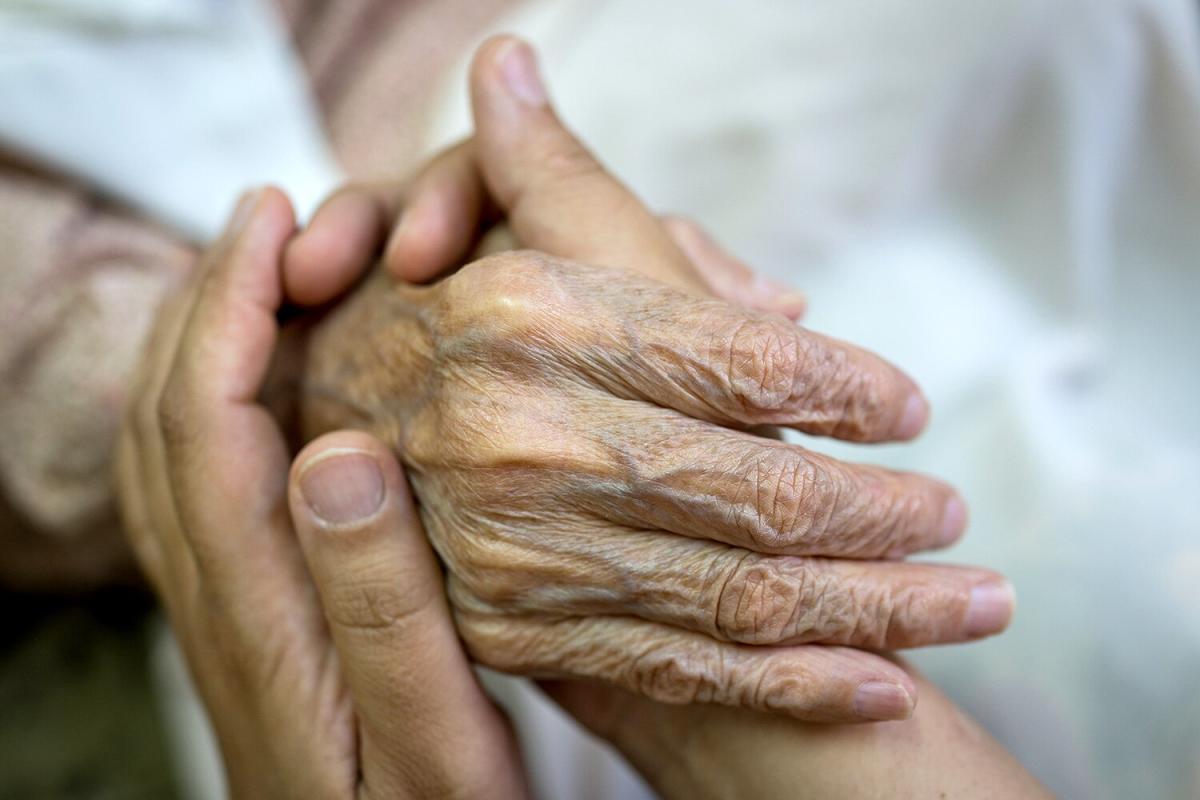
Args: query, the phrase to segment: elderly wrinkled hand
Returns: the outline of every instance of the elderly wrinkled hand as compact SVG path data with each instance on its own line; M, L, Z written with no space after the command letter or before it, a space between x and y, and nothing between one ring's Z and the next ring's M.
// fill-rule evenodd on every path
M867 650L968 640L1002 630L1011 614L1011 591L1002 577L986 570L888 560L955 541L966 523L963 504L951 487L928 477L842 462L750 432L768 424L864 442L912 438L926 422L925 402L910 379L874 355L797 327L784 317L712 299L713 282L686 257L669 230L618 183L560 126L545 100L528 47L503 37L482 47L471 74L477 136L440 163L448 178L410 197L386 259L392 271L426 279L468 245L477 223L493 203L527 250L490 256L428 286L396 285L380 273L331 314L315 331L305 375L303 416L311 433L349 425L367 429L394 447L409 469L429 536L448 569L447 585L460 634L477 661L534 677L594 677L669 702L707 701L777 711L810 720L889 719L910 714L916 689L902 669ZM389 211L378 190L362 189L331 199L288 255L298 275L324 251L331 272L361 263L374 252ZM341 222L341 249L329 254L334 219ZM373 609L386 625L387 603Z

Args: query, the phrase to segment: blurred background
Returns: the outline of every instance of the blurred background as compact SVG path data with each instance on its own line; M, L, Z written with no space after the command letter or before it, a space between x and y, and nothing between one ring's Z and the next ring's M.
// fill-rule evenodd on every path
M303 212L344 179L393 179L470 131L464 69L472 49L491 31L516 31L538 46L553 97L567 123L656 210L691 215L755 268L805 289L812 305L804 324L871 348L905 368L925 389L935 411L930 431L913 445L865 448L814 440L809 446L843 457L932 472L961 487L973 512L968 539L943 557L995 567L1013 579L1021 605L1011 631L987 642L913 654L914 660L1061 797L1200 797L1200 416L1200 14L1193 0L692 0L686 4L664 0L0 0L0 581L0 797L220 797L220 775L180 665L118 542L110 489L111 443L125 386L154 307L189 268L191 248L211 237L242 188L272 180L289 190ZM495 690L511 702L529 751L558 767L538 773L543 797L639 797L646 789L515 681L495 679Z

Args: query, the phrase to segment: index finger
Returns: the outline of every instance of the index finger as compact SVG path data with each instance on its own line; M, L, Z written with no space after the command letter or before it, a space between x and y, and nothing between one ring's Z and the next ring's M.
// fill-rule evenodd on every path
M276 189L263 189L250 201L242 219L234 222L223 242L213 248L180 340L172 367L158 401L158 423L173 495L199 566L226 571L239 588L243 579L264 592L280 565L294 559L285 528L280 526L288 459L285 441L275 419L258 400L278 338L276 314L282 303L281 262L284 245L295 228L289 200ZM255 530L254 546L229 532Z
M197 297L185 327L171 375L163 392L174 395L181 408L199 416L211 415L220 405L254 403L268 370L278 331L276 316L283 302L281 263L285 245L295 230L295 218L290 202L278 189L268 187L249 197L223 243L214 254L197 290Z
M515 315L508 326L505 315L493 313L490 323L503 327L505 337L527 337L531 352L550 355L611 395L670 408L694 418L739 428L769 425L789 426L808 433L864 442L912 439L928 420L928 405L915 383L899 369L866 350L802 328L779 315L757 313L718 300L698 298L627 272L552 259L537 253L517 252L494 256L470 275L473 281L500 280Z
M649 292L638 296L637 308L630 312L639 322L636 329L610 315L593 317L602 330L599 342L619 342L618 348L601 347L576 355L584 370L606 358L613 371L597 370L592 378L602 383L620 379L631 394L698 418L741 427L772 425L791 427L810 434L864 442L908 440L920 433L928 418L928 405L916 383L898 368L873 353L846 342L805 329L780 316L744 310L722 302L681 297L657 300Z

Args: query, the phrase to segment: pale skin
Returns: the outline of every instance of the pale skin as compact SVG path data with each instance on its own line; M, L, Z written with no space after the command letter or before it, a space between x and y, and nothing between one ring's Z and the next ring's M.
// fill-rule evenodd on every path
M289 482L285 439L268 411L257 403L279 332L275 316L282 302L324 302L356 277L341 264L323 272L306 269L290 210L272 190L256 195L210 252L199 284L163 314L121 444L121 502L137 555L162 596L220 736L235 796L521 797L526 792L505 723L475 684L455 635L437 563L426 545L393 448L357 431L330 434L311 445L294 461ZM780 690L785 706L754 702L754 695L700 697L693 690L727 686L718 680L688 684L693 675L670 668L648 684L609 672L594 676L641 693L613 688L608 682L557 682L547 690L583 723L612 740L665 796L1038 796L1036 786L1000 748L920 679L910 678L899 666L870 654L882 667L900 674L911 699L919 683L925 698L910 722L855 727L811 726L782 718L708 705L662 706L641 695L677 701L721 700L813 719L861 719L852 697L837 698L838 674L796 671ZM368 285L353 303L387 308L402 322L363 326L366 332L408 322L390 304L412 303L411 288L395 292L381 278ZM616 284L620 271L564 262L546 254L519 257L552 264L554 284L601 270L605 287ZM797 652L822 651L836 657L844 649L824 645L737 648L775 668ZM686 620L640 621L675 636L690 635L706 642L700 648L733 646L718 628L690 632ZM545 627L544 608L504 617L496 623L505 630L532 621ZM553 651L550 675L593 676L561 659L562 649ZM450 564L451 597L461 632L465 602L452 587L461 577ZM670 303L714 304L701 291L671 294ZM689 546L710 546L709 536L661 530ZM590 576L573 573L560 594L566 598ZM723 267L689 254L701 276ZM721 409L700 391L684 395L698 406ZM921 544L888 544L882 553L902 554ZM596 390L630 405L604 380ZM957 639L969 636L959 601ZM813 694L805 681L833 681ZM535 637L555 643L552 624ZM677 663L689 665L695 654L685 649ZM786 447L736 433L770 448ZM696 417L689 423L727 429ZM485 516L481 534L497 529ZM621 296L642 294L636 283Z

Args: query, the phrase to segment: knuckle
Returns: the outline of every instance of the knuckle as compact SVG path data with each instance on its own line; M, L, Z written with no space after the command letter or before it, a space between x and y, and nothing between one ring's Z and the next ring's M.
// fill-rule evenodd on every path
M927 633L936 628L940 609L921 591L911 586L894 592L889 592L881 602L882 610L875 615L879 620L871 646L879 649L906 647L921 643L923 631Z
M376 631L394 629L403 625L426 609L433 598L416 596L404 590L396 579L382 579L349 581L332 589L325 604L328 617L333 625L352 631Z
M534 394L515 386L520 379L514 375L508 387L475 383L435 396L429 407L422 412L421 424L411 425L401 436L407 460L439 483L438 488L469 500L469 507L489 515L483 522L522 523L521 513L526 501L545 502L545 498L584 475L590 475L599 458L599 448L562 419L570 412L570 398L554 398L543 390ZM538 397L538 402L530 402L530 396Z
M769 711L784 711L796 708L797 699L809 695L812 691L812 676L806 671L789 664L776 665L767 664L757 667L757 674L747 693L747 700L745 704L753 708Z
M897 596L877 587L860 587L847 593L846 608L837 627L830 626L825 637L836 643L876 649L881 649L896 646L892 632L902 629L901 621L905 612L903 608L909 601L904 595Z
M746 516L747 524L746 533L752 547L759 552L770 553L783 552L807 545L813 545L825 528L824 515L830 506L829 483L818 468L808 459L789 453L756 459L746 484L752 489L752 513Z
M568 184L604 175L604 169L592 154L576 138L560 139L545 153L543 162L546 173L555 181Z
M469 656L478 663L493 669L513 674L526 674L536 669L550 666L542 663L541 648L536 636L527 627L516 624L497 613L468 607L460 602L453 605L456 628Z
M523 558L509 545L496 541L489 532L482 535L455 538L447 547L446 561L463 590L469 593L468 603L485 608L504 608L515 609L529 601L529 594L539 589L541 584L533 569L522 567Z
M839 366L840 379L833 382L838 388L831 405L837 412L833 421L833 434L848 439L860 439L872 436L875 432L885 428L889 420L894 416L890 396L886 389L886 380L875 372L854 367L846 363Z
M205 640L209 642L214 657L221 666L223 675L239 687L246 697L291 691L287 676L289 667L305 657L303 640L285 627L267 629L226 608L227 604L208 602Z
M846 502L830 518L830 526L848 532L842 544L845 555L852 557L875 558L897 558L906 555L919 546L922 532L930 529L934 521L928 511L929 506L923 493L907 491L897 482L868 472L864 474L847 474L843 480L852 487L848 493L853 499Z
M722 578L717 593L715 628L719 635L730 640L750 644L772 644L792 638L805 630L811 610L821 605L819 584L803 569L780 569L787 562L782 559L766 559L747 553Z
M481 344L498 345L527 344L544 330L547 309L554 304L553 288L556 263L545 255L531 251L513 251L490 255L466 266L448 281L439 317L441 328L440 342L453 348Z
M801 373L805 355L803 344L797 330L769 317L760 316L740 320L721 341L718 348L727 365L725 379L727 386L735 401L746 414L746 422L759 421L758 414L782 411L794 396L797 380Z
M717 648L707 648L710 653L696 646L655 646L633 657L628 668L628 679L631 686L642 695L660 702L679 705L708 702L720 696L725 682L723 676L724 670Z
M848 400L856 395L854 385L857 375L847 363L847 355L841 348L825 346L817 341L808 341L806 345L806 361L798 394L798 400L805 410L807 429L817 433L828 435L837 431L850 410Z
M813 636L826 643L881 649L888 645L888 635L897 611L893 596L881 586L861 579L841 586L837 592L828 592L823 612L820 618L812 620Z
M886 631L886 621L881 625L880 609L887 609L886 598L880 598L867 587L839 580L821 561L807 558L778 557L745 563L741 568L742 574L734 576L724 594L718 619L721 633L734 641L757 644L821 642L826 643L859 642L861 638L869 643L877 642L879 626Z
M901 558L920 546L921 533L927 527L918 523L923 520L929 520L928 529L935 529L927 511L927 505L924 498L917 494L893 491L887 491L881 503L880 519L875 531L875 541L865 543L872 553L887 558Z

